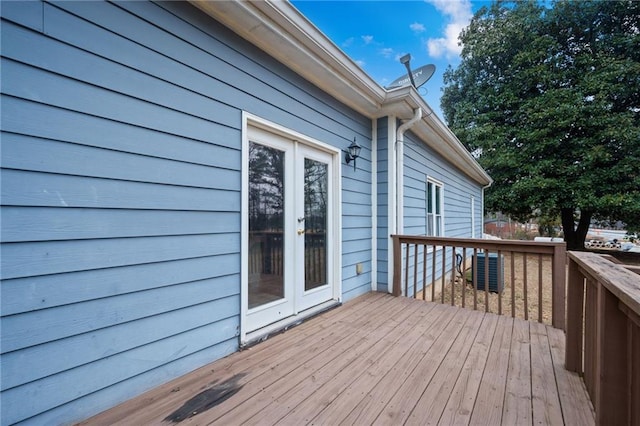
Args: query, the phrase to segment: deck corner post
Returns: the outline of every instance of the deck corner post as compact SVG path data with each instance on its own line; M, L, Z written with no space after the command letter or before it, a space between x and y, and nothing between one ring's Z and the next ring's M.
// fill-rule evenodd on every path
M566 324L565 367L568 371L583 373L582 357L583 349L583 315L584 303L585 279L580 270L578 265L569 253L569 276L567 292L567 317Z
M552 269L552 324L554 328L566 330L566 326L565 319L567 302L566 297L567 292L566 287L566 266L567 260L566 243L554 245Z
M393 271L392 294L395 296L401 296L402 291L401 286L402 269L402 265L401 244L399 235L391 235L392 240L393 258Z

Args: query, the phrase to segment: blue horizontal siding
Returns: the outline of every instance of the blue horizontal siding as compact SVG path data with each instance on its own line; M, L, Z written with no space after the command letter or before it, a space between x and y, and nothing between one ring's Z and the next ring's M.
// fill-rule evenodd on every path
M2 13L2 148L0 179L2 194L2 298L2 411L0 423L57 424L75 422L238 349L240 306L240 223L242 114L243 110L344 150L355 136L363 148L356 168L342 164L343 301L371 289L371 121L343 105L187 3L3 2ZM364 273L355 273L359 263Z
M388 288L388 265L389 261L388 244L390 232L388 225L388 196L389 192L388 165L389 156L388 149L388 139L389 117L377 119L377 133L378 137L377 146L377 204L376 208L377 220L377 228L376 232L377 244L377 276L372 278L376 279L377 291L386 292Z
M233 275L168 286L148 291L129 293L107 299L100 299L4 317L3 321L2 350L6 353L68 337L174 310L203 303L229 294L238 293L237 284L238 275ZM37 328L32 327L34 323L43 324Z
M423 235L426 231L426 182L429 177L443 183L444 187L443 195L445 227L445 236L451 237L470 238L472 234L471 229L471 196L476 198L475 220L476 224L482 221L482 214L479 200L482 196L482 187L411 134L408 132L405 147L404 190L405 214L405 233L410 234Z
M13 388L3 392L3 405L11 407L10 412L3 417L6 422L12 423L34 413L39 413L59 407L74 400L77 396L90 394L132 377L152 370L168 363L210 347L212 341L223 341L237 335L237 319L228 318L221 322L182 332L174 337L161 340L126 352L120 356L107 356L93 363L66 371L55 376L39 379L37 387L27 386ZM74 392L60 392L59 389L72 389Z
M240 229L240 216L238 212L174 211L153 210L113 209L38 207L16 207L6 206L3 210L3 220L16 226L2 229L1 239L4 243L92 239L136 237L170 236L226 233L230 229Z
M214 286L219 296L217 300L200 303L196 300L182 308L162 311L158 314L144 316L134 321L128 321L68 337L55 340L46 345L36 345L22 351L11 352L3 355L3 364L2 377L3 389L9 389L45 377L102 359L105 355L104 349L94 343L97 338L110 342L109 356L122 353L137 347L170 337L187 330L191 330L214 323L234 315L231 296L224 296L225 291L233 296L233 280ZM45 356L49 357L49 362L45 363L39 362ZM31 365L27 371L22 371L22 365ZM156 327L159 321L163 321L164 327Z
M139 182L239 191L240 171L227 169L127 153L108 149L97 148L13 134L4 133L2 137L3 143L2 167L7 169L26 170L79 176L105 178ZM46 162L40 161L40 157L48 158ZM38 152L38 156L30 155L34 152Z
M405 140L404 177L404 233L408 235L425 235L427 207L426 200L426 184L428 177L443 183L443 194L444 236L466 238L472 238L471 196L481 200L482 192L482 187L438 154L434 150L418 140L414 135L408 132ZM442 250L437 250L435 276L437 281L443 276L442 256ZM427 279L427 285L430 285L433 277L432 260L433 253L428 253L426 267ZM423 288L422 278L424 266L421 253L418 260L418 291ZM447 250L445 259L444 274L450 274L452 267L452 257L451 250ZM411 285L408 293L413 294L413 273L414 261L411 257L410 262L409 281ZM480 205L476 201L475 218L475 224L482 223L482 214ZM482 234L476 233L477 238Z
M2 279L7 279L106 268L130 265L218 255L238 252L240 247L240 237L238 233L158 237L145 237L118 239L83 240L38 242L10 243L3 245L1 265L2 269Z
M216 190L171 185L144 183L100 178L84 177L5 169L1 169L0 176L2 181L3 205L18 206L104 208L203 211L240 211L240 195L238 191Z
M156 129L149 129L126 123L111 121L77 112L41 104L33 101L3 96L2 127L5 132L24 133L34 137L110 149L118 151L217 167L235 169L240 168L241 154L237 141L240 137L240 130L217 125L208 140L202 141L160 131Z
M62 306L136 292L150 290L208 279L212 276L211 271L215 271L221 277L240 273L240 257L238 253L135 265L50 275L4 280L2 284L2 296L1 305L2 313L6 316ZM73 291L61 291L61 283Z

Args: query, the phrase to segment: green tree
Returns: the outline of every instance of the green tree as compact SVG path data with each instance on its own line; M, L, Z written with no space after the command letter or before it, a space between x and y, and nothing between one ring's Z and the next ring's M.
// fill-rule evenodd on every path
M447 123L493 178L495 183L487 192L487 209L501 211L523 221L537 214L547 217L561 216L565 241L570 249L582 249L591 218L621 220L632 230L640 229L640 1L607 1L573 2L560 1L547 8L537 2L498 2L479 10L460 37L463 47L460 66L446 70L441 104Z

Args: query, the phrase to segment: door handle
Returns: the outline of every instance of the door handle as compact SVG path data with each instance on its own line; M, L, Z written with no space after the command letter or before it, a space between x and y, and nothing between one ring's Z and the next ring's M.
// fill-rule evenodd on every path
M306 230L304 229L298 229L297 231L298 235L300 235L304 234Z

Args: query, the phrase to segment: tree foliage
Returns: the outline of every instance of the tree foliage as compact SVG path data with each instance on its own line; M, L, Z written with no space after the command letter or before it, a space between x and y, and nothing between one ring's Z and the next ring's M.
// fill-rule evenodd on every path
M441 102L445 118L451 128L494 179L494 185L487 192L487 209L508 213L518 219L561 216L565 238L571 249L582 247L591 217L622 221L632 230L640 228L640 2L624 1L555 2L550 9L537 2L499 2L479 10L460 37L463 47L461 63L456 70L449 68L445 74L445 87Z

